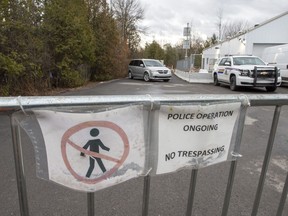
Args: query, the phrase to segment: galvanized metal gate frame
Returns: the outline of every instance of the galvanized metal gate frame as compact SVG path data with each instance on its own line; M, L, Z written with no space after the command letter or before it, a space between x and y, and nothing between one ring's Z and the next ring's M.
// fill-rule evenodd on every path
M150 103L152 108L153 104L170 103L197 103L226 101L233 101L244 97L248 99L251 106L274 106L275 110L264 159L251 215L256 216L257 214L264 185L266 175L270 159L282 106L288 105L288 95L273 94L267 95L163 95L159 96L155 95L133 95L111 96L58 96L54 97L50 96L44 97L0 97L0 113L6 113L10 115L14 157L18 192L19 203L21 216L29 216L29 211L27 195L26 181L24 169L22 150L20 129L18 124L11 119L11 114L21 108L25 113L25 109L31 108L63 106L111 105L139 103ZM237 160L233 160L231 163L222 211L222 216L226 216L228 213L229 206L237 164ZM194 196L196 187L198 169L192 169L191 174L190 184L187 202L186 216L191 216L193 207ZM147 216L149 208L150 182L150 174L144 177L143 197L142 210L142 216ZM283 212L287 196L288 188L288 171L286 179L276 215L281 216ZM88 216L94 216L95 212L94 193L87 193L87 212ZM239 125L236 139L235 152L239 152L241 141L244 124ZM241 112L240 120L245 118L245 112Z

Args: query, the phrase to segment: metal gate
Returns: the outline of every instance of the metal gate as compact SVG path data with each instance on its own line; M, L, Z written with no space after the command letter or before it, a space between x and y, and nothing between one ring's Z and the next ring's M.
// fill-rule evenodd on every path
M12 113L18 110L24 111L29 108L50 107L58 107L100 105L126 105L136 103L146 103L152 106L164 103L168 103L172 104L177 103L185 104L190 103L204 103L226 101L232 101L241 97L245 97L249 100L250 106L254 107L265 106L275 107L273 119L262 167L251 215L256 216L257 214L262 194L267 171L269 164L282 106L288 105L288 95L277 95L273 94L271 95L163 95L159 96L143 95L137 96L133 95L127 96L89 96L77 97L73 96L69 97L64 96L52 97L10 97L0 98L0 110L1 114L7 115L11 116ZM24 170L22 150L20 138L19 127L11 121L13 146L18 193L20 212L22 216L29 216L28 200L25 174ZM222 216L228 215L228 212L237 164L237 160L231 161L230 170L227 183L225 196L222 208ZM196 188L198 169L192 169L186 209L186 216L190 216L192 212ZM146 175L144 179L142 210L142 216L148 216L151 175ZM283 188L283 192L279 201L278 209L275 215L280 216L283 214L287 196L288 188L288 173ZM87 193L87 211L89 216L96 215L95 210L94 193ZM238 127L236 142L236 148L240 148L244 123ZM238 118L245 118L245 111Z

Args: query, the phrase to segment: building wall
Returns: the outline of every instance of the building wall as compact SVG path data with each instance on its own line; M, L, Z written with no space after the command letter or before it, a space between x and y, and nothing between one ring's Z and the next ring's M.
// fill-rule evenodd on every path
M216 61L214 60L225 55L237 55L244 54L251 55L262 56L263 50L268 47L273 46L284 44L288 43L288 28L285 27L288 25L288 12L287 12L281 16L275 18L270 21L259 26L244 34L239 35L235 37L230 40L227 40L203 51L203 58L202 62L205 64L201 67L211 71L212 64Z
M245 38L245 35L241 35L241 37L234 38L230 40L228 40L224 42L205 50L203 53L202 68L202 69L206 69L210 72L211 72L216 59L226 55L241 55L246 53L245 44L246 43L242 40Z
M257 27L252 31L248 32L246 36L247 40L246 48L246 52L249 54L258 55L262 55L263 50L269 46L274 46L283 44L288 43L288 28L284 27L288 25L288 15L285 15L268 23L262 26L258 27Z

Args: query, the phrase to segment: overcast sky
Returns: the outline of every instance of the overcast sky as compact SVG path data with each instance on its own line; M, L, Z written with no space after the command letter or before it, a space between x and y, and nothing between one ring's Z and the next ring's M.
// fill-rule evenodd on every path
M139 25L148 27L147 31L147 35L142 37L142 45L144 41L151 43L154 39L161 45L166 43L170 43L173 45L183 39L183 28L187 26L187 22L192 28L192 32L203 37L211 37L214 32L218 36L217 22L220 10L222 10L222 17L223 22L234 21L247 21L251 27L256 24L260 24L287 11L288 11L288 0L218 0L138 0L145 11L144 19Z

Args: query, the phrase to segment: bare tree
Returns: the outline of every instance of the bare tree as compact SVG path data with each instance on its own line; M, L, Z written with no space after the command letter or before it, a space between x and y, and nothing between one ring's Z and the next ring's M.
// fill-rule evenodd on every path
M222 33L223 17L223 9L221 8L219 8L217 12L217 16L218 20L216 24L218 29L218 41L221 41L222 39Z
M234 21L226 22L223 26L223 38L226 39L233 37L240 33L243 33L248 30L249 26L248 21L242 20L237 20L239 21Z
M216 25L218 29L218 41L220 41L233 37L242 32L244 32L249 29L249 24L247 21L243 20L237 20L225 21L223 18L223 9L221 8L219 8L217 12L217 17L218 19Z
M140 35L139 37L140 30L138 26L139 21L143 20L144 16L144 10L141 6L139 1L137 0L113 0L112 5L114 15L118 23L118 25L122 38L127 44L130 50L133 50L140 42Z

